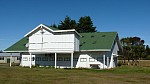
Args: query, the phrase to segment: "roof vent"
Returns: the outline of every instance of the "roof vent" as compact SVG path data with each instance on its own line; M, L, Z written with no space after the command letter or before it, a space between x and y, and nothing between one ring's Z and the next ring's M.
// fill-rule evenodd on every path
M93 36L92 34L91 38L95 37Z
M96 44L96 40L95 42L94 40L92 44Z
M83 42L84 45L86 42Z

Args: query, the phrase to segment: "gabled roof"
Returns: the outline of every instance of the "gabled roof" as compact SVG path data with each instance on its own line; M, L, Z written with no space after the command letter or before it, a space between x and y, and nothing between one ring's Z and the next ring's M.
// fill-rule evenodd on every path
M118 32L97 32L93 33L80 33L82 37L80 39L80 50L83 51L111 51L112 48L116 38L118 34L116 33Z
M78 35L81 36L75 29L61 30L47 26L43 24L38 25L36 28L35 28L26 34L24 37L29 36L37 30L41 28L44 28L55 33L56 32L74 32Z
M111 51L111 50L116 39L118 35L117 32L96 32L94 33L80 33L82 37L80 39L80 50L83 51ZM17 42L16 43L5 50L3 51L7 52L11 52L18 51L16 52L28 51L28 48L25 46L28 42L28 37L24 37L24 38Z
M27 49L26 45L28 42L28 37L25 37L23 38L8 48L3 51L12 52L28 52L28 47Z

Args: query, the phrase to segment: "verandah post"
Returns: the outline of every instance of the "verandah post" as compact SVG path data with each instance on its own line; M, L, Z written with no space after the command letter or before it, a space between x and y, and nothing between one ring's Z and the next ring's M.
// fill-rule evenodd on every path
M32 68L32 53L30 53L30 68Z
M71 53L71 68L73 68L73 53Z
M105 53L103 56L103 70L105 66Z
M10 59L10 68L12 65L12 54L11 52Z
M57 67L57 53L55 53L55 70Z

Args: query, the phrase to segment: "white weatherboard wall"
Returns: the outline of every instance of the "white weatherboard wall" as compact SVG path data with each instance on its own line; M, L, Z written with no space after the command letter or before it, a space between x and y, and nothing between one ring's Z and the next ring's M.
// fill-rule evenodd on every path
M116 61L119 49L117 43L118 42L116 42L112 51L111 57L110 64L109 68L112 68L117 66L117 59ZM114 59L115 59L115 60L114 61Z
M22 55L21 64L20 65L24 67L29 66L30 66L30 55ZM35 58L34 60L35 56L36 55L32 55L32 64L34 67L35 63Z
M56 34L49 31L43 28L43 32L42 34L41 30L39 30L35 33L30 36L29 37L29 52L52 52L50 53L56 52L54 53L60 52L67 53L75 51L79 51L79 38L75 36L75 33L58 33Z

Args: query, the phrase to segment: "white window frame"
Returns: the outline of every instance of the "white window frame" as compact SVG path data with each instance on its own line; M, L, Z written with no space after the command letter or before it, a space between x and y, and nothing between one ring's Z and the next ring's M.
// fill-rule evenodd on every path
M95 58L89 58L89 62L95 62Z
M23 61L28 61L28 57L23 57Z
M80 58L80 62L86 62L87 60L87 58Z

